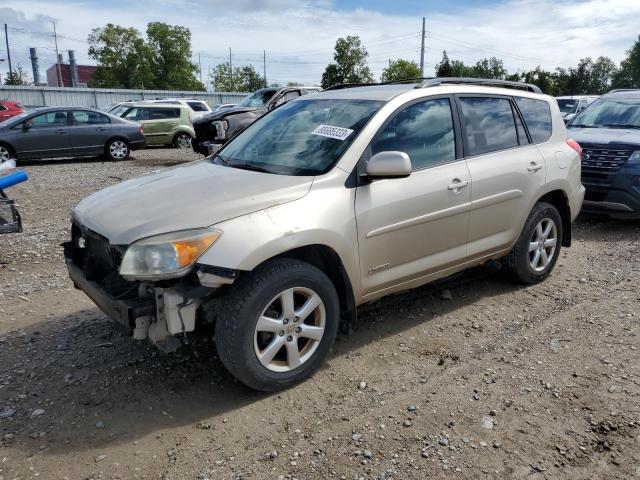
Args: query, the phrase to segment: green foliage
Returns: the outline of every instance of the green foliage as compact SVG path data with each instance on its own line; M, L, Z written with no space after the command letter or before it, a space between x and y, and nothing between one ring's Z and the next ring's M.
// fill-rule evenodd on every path
M255 69L252 65L241 66L233 68L233 76L229 63L224 63L216 66L211 75L211 82L216 91L235 92L251 92L266 87L264 79Z
M12 73L7 74L4 84L7 85L19 86L24 85L22 86L27 86L33 84L27 73L23 70L21 66L17 66Z
M640 35L634 44L631 49L626 52L627 56L621 63L620 68L614 75L612 83L612 88L640 88Z
M503 61L493 57L486 59L479 60L474 66L469 66L458 60L450 60L446 51L443 51L443 56L441 62L435 66L437 77L465 77L476 78L499 79L505 79L508 73L504 67Z
M109 23L105 27L93 29L88 38L89 48L89 56L97 62L98 67L93 77L93 86L111 88L144 88L204 90L204 86L194 76L198 67L191 63L191 34L188 28L168 25L160 22L152 22L147 25L147 41L142 37L139 31L134 28L127 28Z
M415 62L403 59L399 59L394 61L390 61L388 67L383 70L381 77L381 82L386 82L399 81L421 77L421 72L419 67Z
M373 82L373 76L369 68L366 63L368 53L358 36L348 36L345 38L339 38L335 46L334 57L335 63L328 64L323 74L321 83L323 88L327 88L334 85L342 83L366 83Z
M153 83L153 75L151 70L149 49L140 35L139 31L134 28L127 28L109 23L104 28L94 28L88 37L89 49L89 56L97 62L98 66L93 78L93 86L111 88L143 88Z
M194 76L198 71L198 66L191 62L192 53L191 44L191 33L189 29L181 26L173 26L159 22L152 22L147 25L147 45L151 59L151 63L154 76L153 88L162 89L204 90L204 87Z

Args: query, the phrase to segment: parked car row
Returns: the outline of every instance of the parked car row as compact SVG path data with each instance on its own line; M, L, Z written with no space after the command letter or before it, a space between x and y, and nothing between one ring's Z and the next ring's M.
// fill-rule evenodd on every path
M557 102L532 85L473 79L438 79L422 83L336 88L286 101L281 91L259 91L242 105L220 116L204 117L196 126L199 142L225 141L217 153L208 158L112 186L85 198L72 212L71 238L64 246L69 274L75 285L138 339L148 339L164 351L175 350L187 333L213 323L217 353L223 364L241 383L258 390L271 391L286 388L308 377L321 366L333 343L340 321L356 317L358 306L393 293L413 288L493 259L501 261L513 279L525 284L541 283L552 271L563 247L570 247L572 222L579 213L585 192L580 180L580 147L568 135ZM250 124L234 137L231 130L245 118Z

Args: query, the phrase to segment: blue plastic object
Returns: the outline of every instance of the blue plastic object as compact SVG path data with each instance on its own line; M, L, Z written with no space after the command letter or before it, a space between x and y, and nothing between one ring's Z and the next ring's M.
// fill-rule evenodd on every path
M26 172L19 170L8 175L0 177L0 190L10 187L28 180L28 176Z

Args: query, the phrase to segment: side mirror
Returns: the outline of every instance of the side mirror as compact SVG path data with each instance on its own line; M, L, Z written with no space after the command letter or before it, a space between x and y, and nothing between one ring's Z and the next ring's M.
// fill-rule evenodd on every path
M377 178L407 177L411 174L412 168L411 162L408 154L398 151L384 151L373 155L367 164L366 174L370 177Z
M23 130L27 131L28 130L31 128L32 128L32 123L28 121L24 121L22 125Z

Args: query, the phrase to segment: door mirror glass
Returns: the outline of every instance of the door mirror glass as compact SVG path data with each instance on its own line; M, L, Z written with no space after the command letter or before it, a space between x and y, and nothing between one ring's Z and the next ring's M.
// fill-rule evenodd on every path
M367 176L376 178L406 177L410 175L412 170L411 161L408 154L398 151L385 151L374 154L367 164Z

